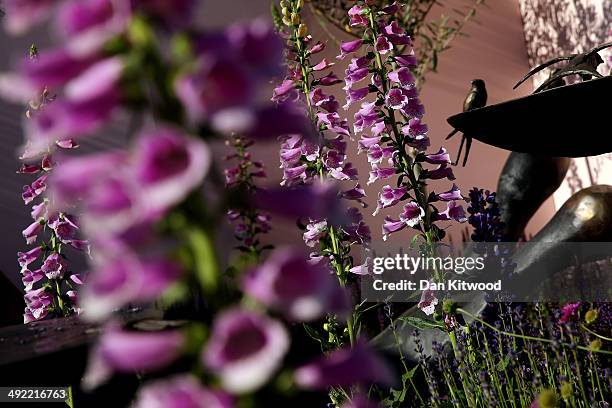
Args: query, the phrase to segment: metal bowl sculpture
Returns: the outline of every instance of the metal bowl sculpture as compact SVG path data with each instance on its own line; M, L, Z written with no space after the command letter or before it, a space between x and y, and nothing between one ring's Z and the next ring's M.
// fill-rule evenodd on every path
M511 151L561 157L579 157L592 156L612 152L612 138L602 134L600 118L607 118L610 113L609 103L612 92L612 76L608 76L546 90L524 97L468 111L450 117L446 120L454 128L484 143Z

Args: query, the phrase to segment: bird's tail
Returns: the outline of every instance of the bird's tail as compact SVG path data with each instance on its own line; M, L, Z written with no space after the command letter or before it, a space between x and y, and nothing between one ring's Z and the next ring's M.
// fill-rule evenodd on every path
M449 139L457 133L460 131L458 129L454 129L446 138L445 140L448 140Z

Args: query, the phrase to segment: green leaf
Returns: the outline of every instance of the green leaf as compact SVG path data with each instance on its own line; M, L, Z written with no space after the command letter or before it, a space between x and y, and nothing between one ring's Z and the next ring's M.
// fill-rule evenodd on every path
M192 228L187 234L188 243L191 249L197 278L202 287L206 293L212 292L217 288L218 282L218 271L214 247L209 237L205 231L199 228Z
M407 323L417 328L422 330L431 329L437 329L444 330L444 325L435 321L427 319L417 317L413 316L402 316L398 318L398 319Z

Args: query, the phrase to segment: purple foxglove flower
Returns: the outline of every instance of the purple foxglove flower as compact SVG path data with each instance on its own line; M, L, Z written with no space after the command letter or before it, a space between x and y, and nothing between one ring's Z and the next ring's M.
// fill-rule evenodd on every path
M212 114L225 109L250 106L254 102L255 86L253 79L247 69L235 61L215 58L206 58L201 60L195 72L180 76L175 83L175 93L184 106L191 121L196 122L202 122L208 120Z
M398 55L393 57L397 64L402 67L413 68L417 66L417 62L416 55L412 54L407 54L409 55Z
M290 339L282 324L265 316L254 312L238 309L231 309L218 315L212 326L210 339L203 352L202 356L205 366L211 370L220 377L222 387L230 392L239 394L253 391L265 384L272 375L280 366L283 358L288 350Z
M348 200L357 201L365 207L367 205L362 199L367 196L366 195L365 190L361 187L359 183L357 183L356 186L348 190L344 191L341 193L341 197L342 197Z
M385 7L381 10L383 14L391 15L396 13L399 11L399 7L397 3L397 2L394 1L393 3Z
M97 61L98 57L90 57L82 58L74 56L64 49L53 49L46 51L40 52L36 59L27 59L23 61L19 70L27 81L36 89L42 89L46 87L52 88L63 85L75 78Z
M331 386L343 387L352 385L377 383L389 385L394 383L393 374L385 362L365 341L361 339L353 347L336 350L325 356L297 369L294 376L295 381L300 387L308 389L326 389Z
M59 0L7 0L3 2L3 7L6 13L5 19L7 31L13 35L19 35L24 33L29 29L46 18L51 14L51 10Z
M325 43L323 43L319 41L309 49L310 56L318 53L324 50L325 48Z
M327 223L324 219L323 221L313 221L309 222L306 226L306 231L303 235L303 240L307 246L312 247L319 244L319 240L326 234L327 230Z
M417 202L412 201L404 205L403 211L399 216L401 221L405 223L410 227L414 227L420 223L425 214L424 209L419 206Z
M424 161L431 164L450 164L451 162L450 156L447 152L445 148L441 147L439 151L437 153L429 154L424 155Z
M449 167L445 164L441 164L439 167L433 170L427 170L422 174L422 178L428 178L434 180L442 179L446 178L449 180L456 180L451 167Z
M344 59L348 54L357 51L362 45L364 40L358 39L346 42L342 42L341 47L341 54L336 58L340 59Z
M362 87L364 88L352 89L347 89L347 103L343 106L346 111L352 103L357 102L364 99L368 94L369 92L369 88L367 87Z
M375 106L375 102L370 103L366 102L361 105L361 109L354 115L354 129L355 133L360 133L366 128L371 126L377 123L383 123L378 111Z
M298 94L297 93L295 88L294 81L290 79L286 79L273 90L273 95L271 99L273 101L282 101L286 99L291 97L292 93L294 96Z
M17 173L22 174L35 174L41 171L42 169L40 165L38 164L31 164L23 163Z
M385 97L385 104L393 109L400 109L404 107L408 103L408 99L401 89L397 88L392 88Z
M342 80L337 77L333 72L330 72L330 73L324 76L317 79L315 83L316 84L323 86L332 86L334 85L342 82Z
M88 0L86 1L73 1L65 2L59 10L57 20L57 29L68 42L68 50L75 55L90 55L98 50L110 39L126 29L131 16L130 3L125 1L101 0Z
M323 99L318 100L315 104L316 106L321 108L329 113L334 113L338 111L340 106L339 103L333 95L330 95ZM321 88L316 88L319 89Z
M348 14L350 18L349 22L350 26L362 26L367 27L369 23L367 16L364 14L367 12L367 8L361 5L354 5L349 9Z
M346 70L345 80L346 82L346 88L352 87L355 83L359 82L368 76L369 72L368 67L363 67L357 69L353 71L349 70Z
M390 158L394 152L394 147L381 147L377 144L373 144L368 150L368 162L372 164L379 164L382 160L386 158Z
M382 190L379 194L377 207L373 214L374 215L378 214L381 209L387 208L393 206L398 203L401 199L407 192L407 188L403 186L397 188L393 188L389 185L385 185Z
M48 307L52 302L52 295L46 292L46 288L39 288L41 289L32 290L25 294L24 297L26 304L27 309L29 309L29 314L33 320L39 320L45 317L48 313Z
M306 180L308 175L306 174L307 165L303 164L298 166L292 167L287 167L283 168L283 179L280 185L289 187L300 183Z
M431 315L435 312L435 308L438 303L438 300L435 295L435 291L429 289L425 289L422 293L420 300L417 306L420 309L427 315Z
M434 214L434 220L454 220L458 222L462 223L467 221L467 217L465 213L464 209L461 205L457 205L455 201L449 201L447 204L447 209L439 214Z
M321 71L334 65L336 64L328 62L325 58L324 58L322 61L312 67L312 70L315 71Z
M21 273L22 275L22 281L26 292L30 292L32 289L34 284L39 281L43 279L45 275L40 269L33 271L28 270L30 269L22 269Z
M357 169L353 167L352 163L346 163L343 167L339 168L329 169L329 173L331 177L337 180L358 180L358 173Z
M196 0L136 0L132 2L135 7L152 16L159 20L167 26L180 28L186 26L192 22L195 12Z
M385 217L382 229L383 240L386 241L389 235L393 233L397 232L405 228L408 225L404 221L400 220L395 220L388 216Z
M397 83L406 88L410 88L414 86L416 81L414 76L408 68L402 67L397 70L390 72L388 75L389 80L393 82Z
M363 264L354 266L354 267L350 269L350 272L357 275L368 275L370 272L371 262L371 258L366 258L366 260Z
M267 306L285 314L288 318L298 321L309 321L314 320L328 313L345 314L349 306L346 294L337 281L327 270L317 265L311 265L303 254L287 249L279 249L274 252L265 263L251 271L245 278L243 282L243 288L245 292Z
M375 48L375 50L379 53L383 55L386 54L393 49L393 44L390 42L388 40L385 36L379 36L376 41Z
M171 128L159 128L143 133L136 144L134 170L137 180L141 185L140 194L142 200L141 204L150 211L165 210L181 201L196 187L201 184L210 167L211 161L211 154L207 144L197 139L188 137Z
M26 239L26 244L30 245L36 241L38 235L42 230L44 226L44 224L39 221L35 221L22 232L23 237Z
M363 135L360 139L358 143L358 147L359 149L358 153L360 153L364 150L368 150L371 147L380 143L381 138L380 136L374 137L369 137L365 135Z
M403 134L414 138L420 135L425 135L428 131L427 125L421 122L420 118L417 117L410 119L408 124L401 128Z
M356 223L342 227L344 228L352 243L357 243L361 245L367 246L371 241L371 231L369 227L366 223L362 221L355 222ZM353 273L359 273L354 271L350 271Z
M576 314L581 305L581 301L576 303L569 303L565 305L561 308L561 315L559 319L559 323L561 324L565 324L569 322Z
M116 259L105 260L103 264L89 274L87 282L82 291L82 303L86 318L90 320L99 320L107 316L114 310L129 303L150 301L162 294L182 273L180 266L173 262L163 259L138 259L134 256L129 254L116 254Z
M67 268L67 264L59 253L54 252L46 258L40 270L45 274L48 279L52 280L57 279L62 277Z
M139 389L133 408L233 408L234 404L229 396L223 393L204 388L195 377L188 375L180 375L167 379L154 381L146 384Z
M24 269L28 267L28 265L38 259L42 252L42 247L38 246L25 253L23 252L18 252L18 261L21 268Z
M392 167L393 168L380 168L376 164L372 165L372 169L369 174L369 179L367 183L368 185L373 183L378 180L382 180L387 179L391 177L396 174L396 169Z
M416 117L420 118L424 115L425 111L424 107L417 98L410 98L405 106L401 110L403 114L409 117ZM413 89L415 88L410 88Z
M161 369L173 362L180 356L181 350L185 343L185 337L181 332L177 331L145 332L127 331L115 326L110 326L103 333L96 344L92 349L87 368L82 381L83 387L90 390L107 381L114 372L125 373L150 372Z
M412 46L412 40L398 24L397 21L392 21L390 24L384 27L384 32L386 36L392 44L397 45L405 45Z
M453 186L450 190L436 195L437 199L444 201L448 201L459 200L463 199L459 187L455 184L453 182Z
M387 131L387 125L382 120L380 121L375 123L371 128L372 136L375 137L379 137L382 133Z
M69 277L71 281L78 285L82 285L83 283L81 279L79 274L73 274Z
M79 228L75 221L72 217L67 215L63 215L58 221L50 225L53 229L60 240L64 243L66 243L74 239L78 229Z

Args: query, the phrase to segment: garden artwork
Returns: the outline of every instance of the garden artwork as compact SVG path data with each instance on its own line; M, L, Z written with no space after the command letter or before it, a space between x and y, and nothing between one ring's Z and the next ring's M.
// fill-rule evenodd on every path
M457 138L432 137L421 92L436 74L439 58L490 2L468 1L466 11L437 16L436 0L271 0L271 15L210 29L199 25L200 0L4 0L3 28L15 38L40 29L53 31L51 46L31 45L11 71L0 73L0 97L23 108L23 143L19 150L22 198L31 219L23 229L24 248L16 257L24 294L23 325L0 328L0 401L47 399L70 407L209 408L297 406L338 408L421 407L588 408L612 404L612 311L611 296L612 186L596 185L577 191L534 236L525 236L527 223L563 182L573 158L612 152L612 141L603 133L612 80L598 71L610 42L578 54L562 56L532 70L551 75L530 95L487 105L487 83L480 78L466 84L463 110L447 118ZM497 192L463 185L456 167L480 160L469 148L480 142L511 151L499 177ZM111 149L90 148L93 138L114 139L118 123L128 138ZM463 243L452 237L453 228L463 231ZM376 198L365 196L368 185L376 187Z

